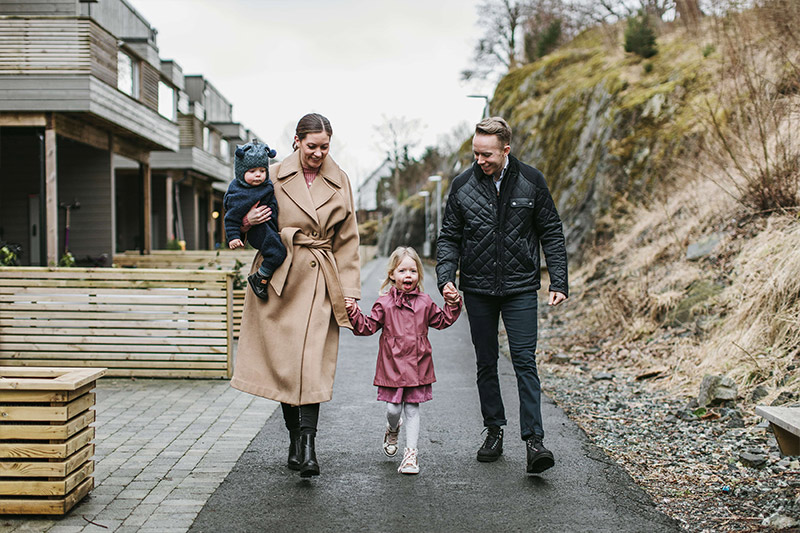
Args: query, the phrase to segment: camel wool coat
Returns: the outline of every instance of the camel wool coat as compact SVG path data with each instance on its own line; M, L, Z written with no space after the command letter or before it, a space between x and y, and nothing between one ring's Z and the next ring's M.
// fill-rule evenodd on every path
M326 157L310 189L306 184L300 162L299 153L295 152L269 169L279 209L278 224L281 239L287 250L287 257L270 280L268 300L260 300L248 286L246 293L240 334L231 385L241 391L293 405L320 403L331 400L338 353L339 327L352 328L344 304L345 297L360 299L359 239L351 186L347 175L330 157ZM256 251L251 273L258 269L263 257Z

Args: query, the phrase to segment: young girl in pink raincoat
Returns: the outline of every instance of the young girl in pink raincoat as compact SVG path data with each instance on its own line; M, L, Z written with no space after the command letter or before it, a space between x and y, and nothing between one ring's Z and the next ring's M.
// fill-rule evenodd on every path
M347 311L355 334L364 336L373 334L382 328L374 382L378 389L378 400L387 402L387 424L382 447L387 456L394 457L398 450L398 436L401 423L406 429L406 447L398 472L405 474L418 474L417 447L420 423L419 404L432 399L432 383L436 381L433 365L431 345L427 336L429 327L443 329L453 324L461 312L461 297L451 297L442 310L422 290L423 269L421 261L415 250L409 247L399 247L390 255L386 278L381 285L381 295L374 304L370 316L365 316L358 307L354 299L346 298Z

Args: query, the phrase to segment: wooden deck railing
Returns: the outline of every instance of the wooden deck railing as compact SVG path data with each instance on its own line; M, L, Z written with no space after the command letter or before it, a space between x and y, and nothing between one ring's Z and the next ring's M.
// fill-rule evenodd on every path
M0 366L106 367L110 376L189 377L229 377L232 371L233 329L233 275L232 271L167 269L69 268L2 267L0 271Z

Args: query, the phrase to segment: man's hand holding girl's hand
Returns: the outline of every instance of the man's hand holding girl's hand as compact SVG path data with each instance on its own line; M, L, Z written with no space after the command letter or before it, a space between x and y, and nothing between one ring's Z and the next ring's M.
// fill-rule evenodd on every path
M452 282L448 282L442 289L442 294L446 304L453 306L459 303L461 298L459 293Z

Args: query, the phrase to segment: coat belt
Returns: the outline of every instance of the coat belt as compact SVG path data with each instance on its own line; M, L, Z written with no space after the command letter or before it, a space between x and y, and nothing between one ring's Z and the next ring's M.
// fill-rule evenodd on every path
M345 306L344 297L332 250L332 239L315 239L303 233L299 227L284 227L280 232L281 239L286 249L287 254L284 261L273 274L270 283L273 289L280 296L284 287L293 259L293 251L295 246L301 246L307 248L312 253L321 269L332 305L333 313L338 325L342 327L352 328Z

